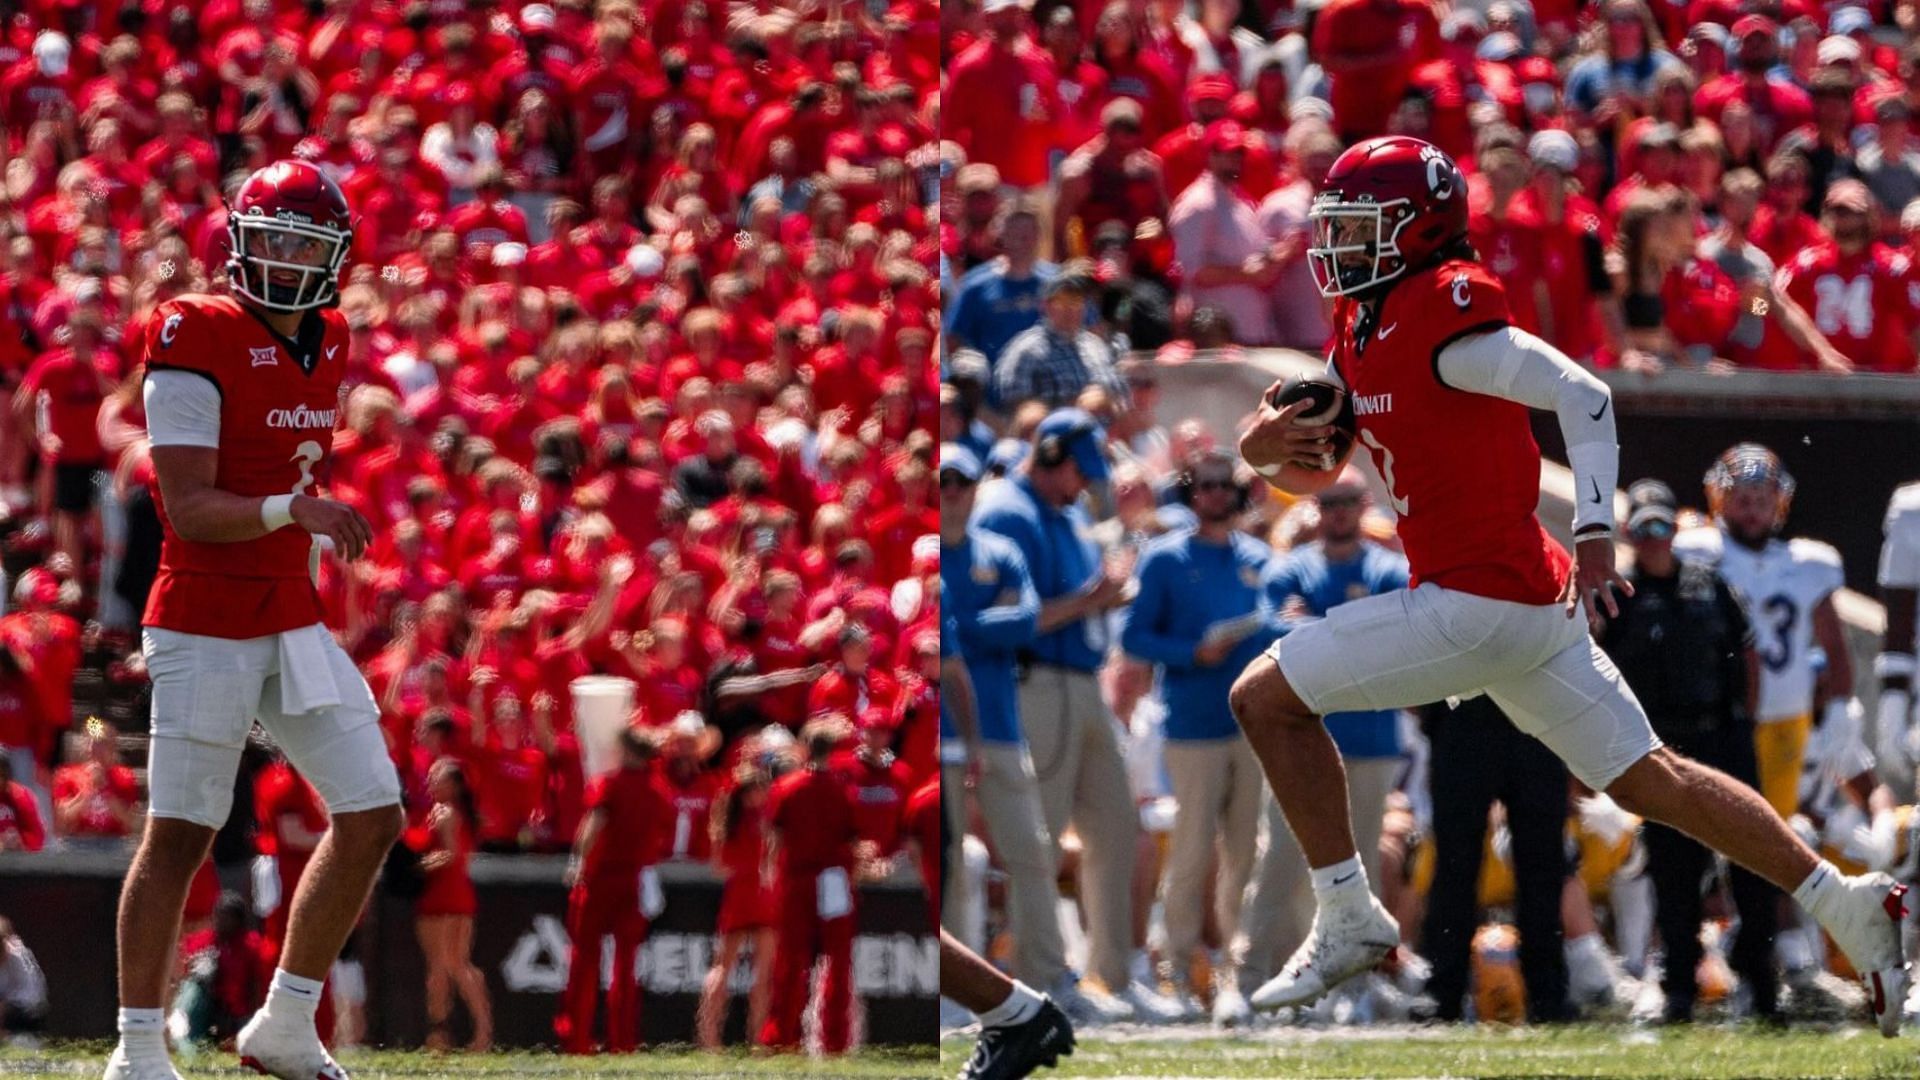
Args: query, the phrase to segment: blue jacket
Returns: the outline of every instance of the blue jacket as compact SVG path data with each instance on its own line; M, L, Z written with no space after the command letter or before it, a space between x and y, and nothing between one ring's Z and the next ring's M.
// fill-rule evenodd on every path
M1324 617L1329 610L1352 600L1406 588L1409 578L1406 559L1373 543L1362 540L1359 554L1351 560L1330 565L1319 543L1306 545L1272 561L1263 583L1267 603L1281 612L1292 598L1300 598L1314 618ZM1395 757L1401 752L1396 712L1389 710L1333 714L1324 721L1344 757L1363 758Z
M967 663L978 703L982 738L989 743L1022 743L1014 675L1017 652L1033 641L1040 602L1020 551L1005 538L970 527L965 540L957 546L941 546L942 621L951 621L958 652ZM943 707L941 718L943 739L959 737Z
M1171 740L1211 740L1238 736L1238 728L1228 706L1228 692L1241 671L1280 635L1280 628L1260 589L1261 576L1274 555L1267 545L1244 533L1234 532L1225 543L1210 543L1191 531L1162 536L1147 545L1138 564L1139 593L1125 616L1120 642L1126 653L1162 667L1162 691L1167 708L1166 737ZM1220 665L1197 666L1193 654L1209 625L1255 613L1263 615L1263 624L1239 643Z
M972 526L1010 539L1024 557L1041 603L1080 592L1102 568L1102 556L1090 533L1092 522L1078 504L1055 510L1041 501L1025 473L983 488L975 508ZM1096 616L1076 621L1035 638L1030 648L1036 662L1094 673L1103 661L1108 645L1108 628L1103 617Z

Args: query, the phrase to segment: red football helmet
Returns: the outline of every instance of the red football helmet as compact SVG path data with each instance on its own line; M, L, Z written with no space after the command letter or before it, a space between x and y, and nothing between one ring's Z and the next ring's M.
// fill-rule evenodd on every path
M1435 145L1407 136L1383 136L1362 141L1342 153L1330 169L1323 189L1314 199L1309 214L1313 227L1313 244L1308 248L1309 265L1324 296L1350 295L1379 286L1430 262L1468 233L1467 182L1455 162Z
M235 292L254 303L274 311L295 312L332 305L337 299L340 273L350 249L352 234L351 209L337 184L317 167L301 160L283 160L256 171L243 183L229 207L229 279Z

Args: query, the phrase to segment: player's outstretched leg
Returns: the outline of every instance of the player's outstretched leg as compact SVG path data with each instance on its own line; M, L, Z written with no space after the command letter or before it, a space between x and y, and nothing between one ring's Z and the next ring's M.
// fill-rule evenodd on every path
M1074 1035L1070 1022L1052 999L1006 977L944 930L940 931L941 993L981 1017L982 1032L974 1052L960 1074L961 1080L1017 1080L1040 1068L1054 1066L1059 1057L1073 1052Z
M1343 763L1321 719L1301 700L1271 656L1262 656L1251 663L1230 691L1229 705L1260 762L1278 803L1308 863L1317 909L1311 932L1279 974L1255 991L1249 1001L1254 1008L1267 1010L1309 1004L1348 979L1374 968L1399 942L1399 926L1373 895L1353 841Z
M336 814L300 881L294 897L286 943L264 1007L244 1026L235 1043L243 1065L284 1080L347 1080L347 1073L329 1056L316 1031L314 1017L326 974L360 915L376 875L404 823L399 806L389 806Z
M1910 976L1901 947L1901 926L1906 914L1905 887L1884 873L1845 876L1807 847L1758 793L1718 771L1662 747L1632 764L1606 791L1624 808L1684 832L1790 893L1834 939L1865 982L1870 1006L1883 1035L1896 1036Z
M164 1011L166 986L175 954L182 912L193 875L205 858L216 830L180 818L150 817L124 886L118 915L120 1022L121 1037L105 1069L104 1080L181 1080L169 1060L165 1039Z

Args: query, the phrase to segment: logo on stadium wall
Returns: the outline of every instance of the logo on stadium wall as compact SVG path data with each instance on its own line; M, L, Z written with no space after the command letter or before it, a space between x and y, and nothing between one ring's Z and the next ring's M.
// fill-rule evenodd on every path
M277 429L310 430L333 429L337 413L337 409L319 410L310 408L304 403L291 409L277 408L269 410L267 416L267 427Z
M936 995L939 978L938 939L928 935L890 933L857 935L853 944L854 993L863 998L910 998ZM655 932L641 946L635 979L652 994L700 994L717 949L718 937L707 933ZM571 941L562 920L549 914L534 915L531 927L522 933L501 965L501 976L510 993L559 993L564 990L569 974ZM751 986L750 946L729 978L730 993L743 996ZM599 984L603 990L612 984L612 937L603 938Z

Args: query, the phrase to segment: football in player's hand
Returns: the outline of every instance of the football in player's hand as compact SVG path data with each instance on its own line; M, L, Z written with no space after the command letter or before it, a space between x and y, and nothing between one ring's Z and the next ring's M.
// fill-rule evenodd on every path
M1354 439L1356 431L1350 400L1344 389L1331 381L1310 376L1294 376L1268 392L1268 404L1277 410L1283 410L1297 402L1305 400L1311 403L1293 421L1298 426L1330 426L1334 429L1328 462L1336 462L1344 455Z

